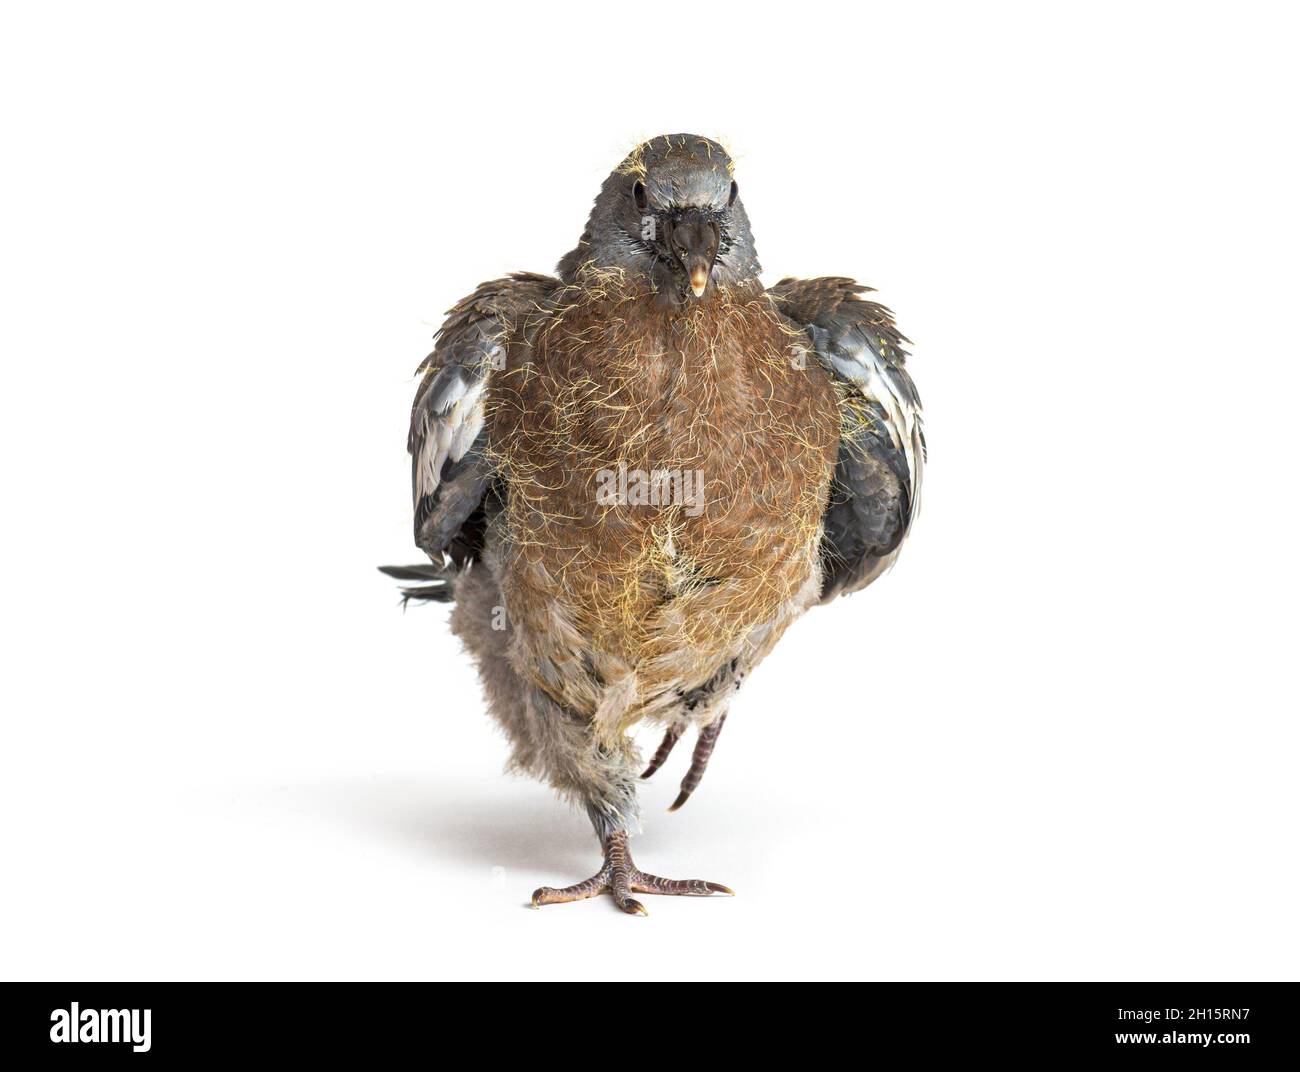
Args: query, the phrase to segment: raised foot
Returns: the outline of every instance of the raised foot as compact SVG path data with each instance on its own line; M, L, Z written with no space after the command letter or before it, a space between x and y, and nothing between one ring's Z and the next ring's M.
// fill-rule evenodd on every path
M668 811L676 811L682 807L700 784L726 718L725 711L712 722L700 730L690 766L681 784L681 791ZM660 768L683 733L683 727L677 724L670 726L649 765L640 777L648 778Z
M600 871L587 880L565 888L541 887L532 894L533 907L586 899L607 892L612 895L618 907L629 914L649 915L643 904L632 897L632 893L687 896L708 896L716 892L734 896L734 891L721 884L694 879L680 880L666 879L640 871L631 859L627 833L620 831L610 835L605 844L605 862Z

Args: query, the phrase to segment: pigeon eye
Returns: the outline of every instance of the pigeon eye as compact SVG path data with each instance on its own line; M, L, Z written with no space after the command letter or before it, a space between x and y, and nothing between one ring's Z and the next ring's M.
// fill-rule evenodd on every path
M733 180L731 183L728 201L728 207L734 204L738 194L738 186L737 182Z
M634 183L632 190L634 201L638 210L642 212L646 211L648 207L648 200L646 190L644 183L638 181Z

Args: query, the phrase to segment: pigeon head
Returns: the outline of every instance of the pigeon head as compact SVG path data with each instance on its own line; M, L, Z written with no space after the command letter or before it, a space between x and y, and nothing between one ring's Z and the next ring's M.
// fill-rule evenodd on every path
M582 263L618 268L647 278L662 292L680 301L702 299L713 283L731 283L756 279L760 270L730 156L718 143L698 135L678 134L657 137L637 146L603 183L580 243L558 265L561 277L571 281Z

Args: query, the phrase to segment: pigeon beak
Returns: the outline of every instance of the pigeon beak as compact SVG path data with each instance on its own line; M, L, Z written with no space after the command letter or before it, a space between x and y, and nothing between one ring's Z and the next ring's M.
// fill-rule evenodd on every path
M703 213L696 211L686 213L671 226L668 237L670 245L687 277L691 291L697 299L703 296L707 289L720 244L720 229L718 223Z
M692 263L689 268L689 280L692 291L697 298L702 296L708 284L711 266L702 259L691 258Z

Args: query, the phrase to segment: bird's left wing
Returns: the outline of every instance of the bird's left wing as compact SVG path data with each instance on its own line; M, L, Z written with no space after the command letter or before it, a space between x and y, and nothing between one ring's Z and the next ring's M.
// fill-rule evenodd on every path
M411 455L415 542L434 561L434 567L404 567L392 574L408 580L437 578L450 558L454 566L462 566L482 550L480 506L495 474L485 448L484 400L493 372L504 368L509 341L527 315L542 308L560 283L545 275L521 273L485 283L451 309L435 337L434 349L416 370L421 381L413 404L407 445ZM427 598L438 597L416 589L406 594Z
M853 404L851 418L845 421L829 502L823 520L823 601L864 588L892 564L918 510L926 452L919 395L905 367L906 352L901 345L908 341L898 330L889 309L860 296L871 289L845 277L830 277L805 280L784 279L768 291L781 313L805 329L819 362L844 386Z

